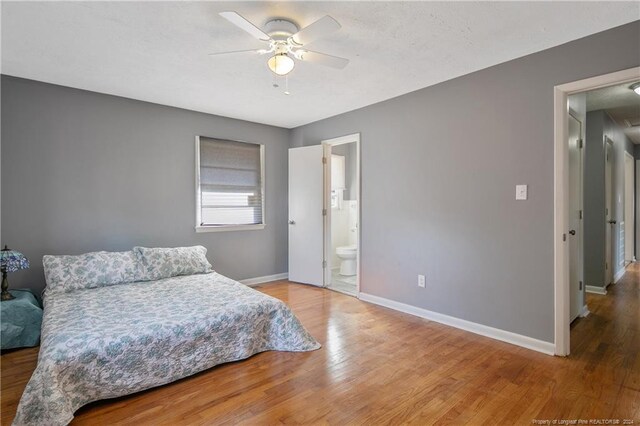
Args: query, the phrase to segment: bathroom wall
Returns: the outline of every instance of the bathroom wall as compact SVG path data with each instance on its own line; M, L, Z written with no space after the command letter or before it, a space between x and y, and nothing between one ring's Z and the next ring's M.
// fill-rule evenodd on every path
M349 143L347 144L337 145L332 147L332 154L341 155L345 157L345 183L346 189L344 193L344 200L355 200L357 197L356 185L357 185L357 143Z
M336 248L342 246L357 244L357 200L344 200L341 209L332 209L331 214L331 236L332 240L331 259L331 268L336 268L340 266L340 261L336 255Z
M357 202L355 201L357 197L357 143L350 143L340 145L332 146L331 153L337 155L345 156L345 188L343 201L340 208L332 208L331 217L331 267L335 268L339 266L340 262L335 253L337 247L348 245L356 244L356 232L355 228L357 221Z
M336 248L342 246L348 245L348 232L349 222L348 211L349 213L348 205L348 201L344 201L341 209L337 208L332 208L331 213L331 263L330 267L335 268L339 266L340 262L336 254Z

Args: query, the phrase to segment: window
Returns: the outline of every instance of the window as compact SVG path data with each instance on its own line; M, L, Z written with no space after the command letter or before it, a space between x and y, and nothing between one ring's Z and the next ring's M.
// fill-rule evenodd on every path
M223 230L264 229L264 145L202 137L196 137L196 197L197 201L196 216L196 231L201 232Z

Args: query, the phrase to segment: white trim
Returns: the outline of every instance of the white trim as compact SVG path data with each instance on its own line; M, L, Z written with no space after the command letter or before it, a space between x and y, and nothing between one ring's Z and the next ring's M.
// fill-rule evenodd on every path
M288 273L284 273L271 275L240 280L239 282L248 286L253 286L269 282L288 279Z
M339 145L351 143L360 141L360 133L353 133L355 134L351 134L343 136L325 140L322 141L323 144L326 144L334 146Z
M356 292L355 297L359 297L360 292L361 272L361 204L361 187L362 183L361 174L361 153L360 144L361 140L360 133L352 134L321 141L321 144L327 147L352 143L356 143L356 175L358 181L356 187L357 213L357 253L356 262L357 266L356 281ZM326 286L331 277L331 264L330 260L331 256L330 252L331 248L330 240L331 208L330 195L331 191L330 184L330 161L326 160L329 165L328 169L328 173L325 173L325 187L324 200L327 211L325 218L325 239L325 250L324 255L326 262L324 274L324 286Z
M618 282L624 275L626 271L625 266L618 271L614 277L613 282L614 284Z
M579 315L582 319L583 318L587 317L590 313L589 309L588 311L588 306L585 304L582 309Z
M194 230L198 233L215 232L237 231L258 230L265 229L266 224L249 224L247 225L231 225L209 226L196 226Z
M587 285L586 287L585 285L585 291L588 293L603 295L606 295L607 293L606 287L602 287L594 286Z
M416 316L456 328L515 345L540 352L549 355L554 355L554 344L522 335L465 320L420 308L366 293L360 293L359 298L364 301Z
M569 313L570 309L568 244L564 244L563 235L567 233L568 227L568 173L567 120L568 108L567 99L570 94L592 90L613 85L636 81L640 76L640 67L633 68L560 85L554 87L554 238L554 335L555 353L562 356L569 355L570 349L570 322Z

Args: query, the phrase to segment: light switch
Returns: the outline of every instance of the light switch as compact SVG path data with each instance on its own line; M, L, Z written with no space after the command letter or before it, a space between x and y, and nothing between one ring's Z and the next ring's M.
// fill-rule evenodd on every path
M516 185L516 200L527 200L527 185Z

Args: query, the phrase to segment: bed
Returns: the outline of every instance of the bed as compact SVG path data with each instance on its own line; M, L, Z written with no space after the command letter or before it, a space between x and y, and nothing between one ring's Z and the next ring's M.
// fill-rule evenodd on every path
M76 410L89 402L126 395L174 381L226 362L240 360L262 351L311 351L321 347L283 302L212 271L141 281L50 291L50 284L56 281L55 273L45 264L46 285L41 344L37 366L21 398L14 423L18 425L44 424L49 425L64 425L71 421ZM125 279L140 275L138 257ZM82 286L81 281L70 279L68 274L60 280L74 283L69 287ZM107 270L97 282L114 275ZM81 276L86 274L86 268L77 268Z

